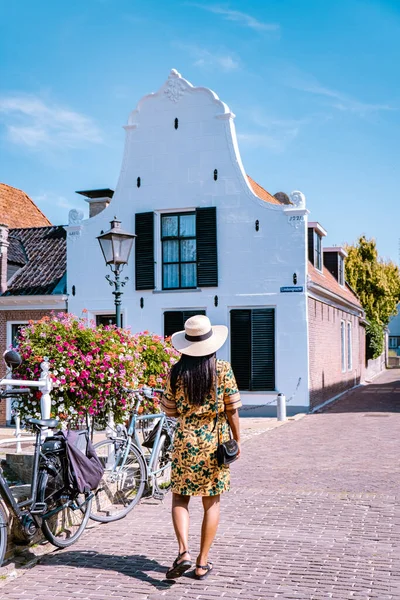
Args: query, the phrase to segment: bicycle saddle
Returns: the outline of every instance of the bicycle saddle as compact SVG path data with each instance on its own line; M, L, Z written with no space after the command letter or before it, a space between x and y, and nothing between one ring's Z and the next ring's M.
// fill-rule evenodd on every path
M3 358L6 363L8 367L15 367L19 366L22 362L21 356L14 350L9 350L5 352L4 351Z
M27 423L38 426L39 427L45 427L53 429L57 427L59 425L60 421L56 419L42 419L44 420L33 418L29 418L28 420L27 418Z

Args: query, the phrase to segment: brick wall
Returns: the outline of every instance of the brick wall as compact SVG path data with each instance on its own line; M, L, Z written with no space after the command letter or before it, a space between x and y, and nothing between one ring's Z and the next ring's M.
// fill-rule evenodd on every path
M365 367L365 328L360 325L358 318L344 311L309 297L308 301L309 323L309 349L310 371L310 405L311 409L328 400L340 393L356 385L362 381ZM348 370L347 357L347 322L351 322L352 340L352 367ZM341 321L345 321L345 331L346 335L345 354L346 370L342 372L341 347Z
M2 356L7 347L7 323L11 321L14 322L22 322L32 320L38 320L46 315L51 315L52 311L48 310L0 310L0 377L4 377L6 370L4 361L2 360ZM0 404L0 426L4 426L6 423L6 402L2 401Z

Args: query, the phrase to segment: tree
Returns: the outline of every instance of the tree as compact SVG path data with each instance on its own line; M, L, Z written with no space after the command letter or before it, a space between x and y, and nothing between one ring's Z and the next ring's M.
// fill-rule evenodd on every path
M397 307L400 301L400 270L392 261L386 261L378 256L375 240L360 236L355 245L345 246L348 256L346 260L346 279L357 294L364 309L368 323L367 332L368 357L376 358L383 352L384 329L388 324L391 317L397 313Z

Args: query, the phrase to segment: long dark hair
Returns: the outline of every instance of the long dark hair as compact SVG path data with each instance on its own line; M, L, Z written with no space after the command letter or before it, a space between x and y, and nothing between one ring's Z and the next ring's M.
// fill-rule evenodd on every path
M215 360L215 353L209 355L198 357L194 357L182 354L180 360L171 368L171 388L174 395L177 389L178 380L181 382L186 396L192 405L201 405L214 386L216 373Z

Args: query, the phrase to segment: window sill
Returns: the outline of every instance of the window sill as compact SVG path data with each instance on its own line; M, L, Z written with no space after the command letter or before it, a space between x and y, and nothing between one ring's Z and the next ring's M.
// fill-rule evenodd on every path
M154 294L159 294L168 293L166 294L175 293L187 293L200 292L203 290L200 288L182 288L178 289L154 290L151 292Z

